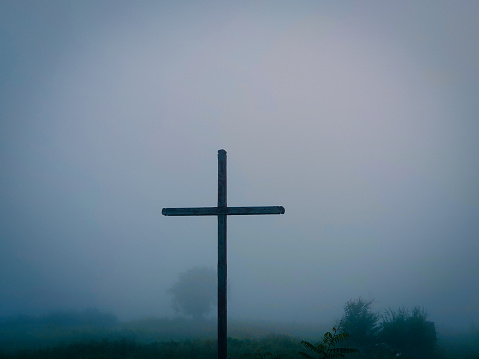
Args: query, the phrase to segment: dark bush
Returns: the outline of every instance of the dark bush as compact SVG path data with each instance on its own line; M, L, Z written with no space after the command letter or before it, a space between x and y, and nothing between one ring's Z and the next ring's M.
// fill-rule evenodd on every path
M392 347L402 354L415 358L426 358L432 356L436 343L436 332L434 323L427 320L427 313L419 307L416 307L411 311L404 308L400 308L396 311L389 309L385 312L381 326L380 338L383 342Z
M344 314L341 321L343 330L350 335L348 342L348 344L358 347L364 347L372 344L376 342L376 336L379 329L378 322L380 317L379 314L372 312L371 307L373 300L367 301L361 298L354 300L349 300L344 307Z

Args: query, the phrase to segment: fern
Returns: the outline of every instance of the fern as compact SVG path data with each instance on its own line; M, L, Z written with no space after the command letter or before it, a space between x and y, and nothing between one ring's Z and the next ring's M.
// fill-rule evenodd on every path
M301 344L311 351L319 355L318 357L312 356L308 354L303 352L298 352L302 357L310 359L326 359L341 358L345 357L345 355L359 352L359 349L349 348L336 348L336 345L345 340L349 338L349 334L345 332L340 332L341 322L338 327L339 328L333 327L332 332L326 332L323 337L322 341L315 345L307 341L303 340Z

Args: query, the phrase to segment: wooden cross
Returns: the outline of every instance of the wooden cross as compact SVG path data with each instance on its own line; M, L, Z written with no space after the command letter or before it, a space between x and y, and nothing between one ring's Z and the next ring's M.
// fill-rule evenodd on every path
M285 209L281 206L251 207L227 207L227 181L226 158L226 151L222 149L218 151L218 203L217 207L181 208L162 208L162 214L166 216L218 216L218 268L217 272L218 278L218 359L227 359L227 298L226 294L227 272L227 215L252 215L275 214L285 214Z

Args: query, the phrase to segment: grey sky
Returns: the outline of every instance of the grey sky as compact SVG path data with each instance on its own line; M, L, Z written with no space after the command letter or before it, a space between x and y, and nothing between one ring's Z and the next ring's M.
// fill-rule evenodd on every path
M341 316L343 304L352 297L376 298L375 308L422 305L437 323L461 325L479 321L478 255L479 251L479 197L478 116L479 70L478 2L421 1L344 3L309 1L222 2L92 1L1 1L0 12L0 315L93 306L112 311L124 318L172 314L166 290L181 271L196 265L216 266L216 227L214 218L169 218L161 216L161 207L211 206L216 204L216 153L221 147L228 151L229 205L284 205L287 214L229 219L229 276L231 291L229 313L233 317L325 322Z

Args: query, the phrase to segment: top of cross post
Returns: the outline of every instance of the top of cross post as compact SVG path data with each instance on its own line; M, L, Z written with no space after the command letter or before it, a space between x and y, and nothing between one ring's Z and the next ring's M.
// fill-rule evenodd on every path
M219 151L218 149L218 154L226 154L226 151L224 149L220 149Z

